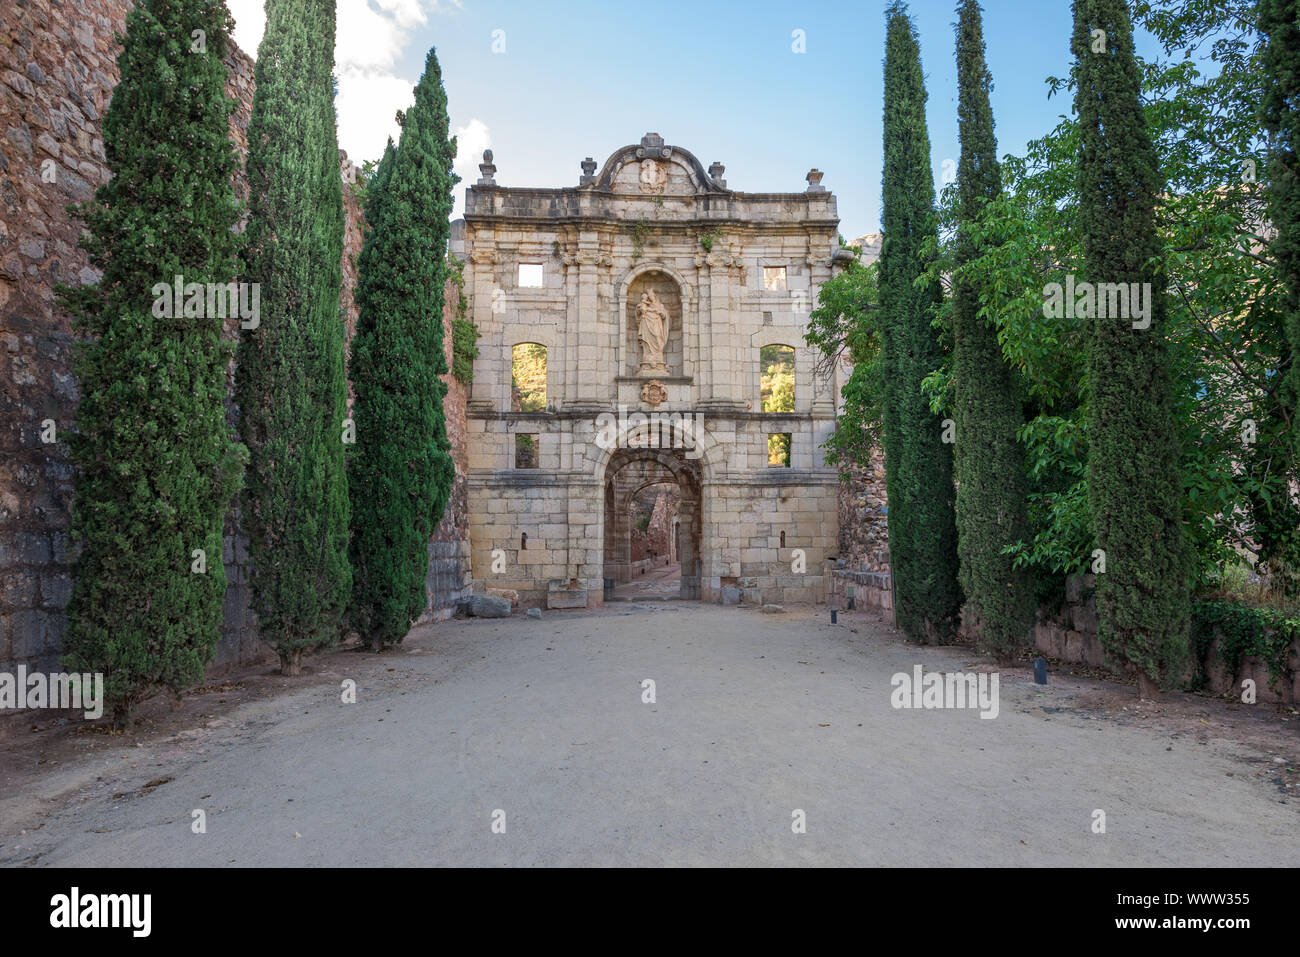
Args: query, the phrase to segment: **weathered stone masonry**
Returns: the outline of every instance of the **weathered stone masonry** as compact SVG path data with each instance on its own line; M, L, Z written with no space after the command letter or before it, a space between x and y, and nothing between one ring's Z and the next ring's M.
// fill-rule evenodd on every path
M614 152L600 169L588 158L577 187L524 189L497 186L492 158L486 154L479 183L467 190L464 224L453 233L453 251L466 260L467 290L482 338L468 410L470 534L475 585L514 588L530 601L588 605L601 601L602 579L626 575L628 495L651 483L675 481L682 489L679 517L684 597L774 602L822 599L826 561L837 551L837 472L825 466L820 446L833 426L838 382L817 379L802 333L819 287L833 272L838 222L836 203L813 170L803 193L743 193L727 188L720 163L706 169L690 152L651 134ZM615 448L600 440L600 415L674 413L705 425L696 448L640 447L653 432L634 420L619 423ZM539 412L511 412L511 349L526 342L547 348L547 409ZM761 413L759 349L775 343L796 349L795 413ZM768 435L787 432L793 437L790 467L768 467ZM515 443L517 434L538 436L538 468L516 468ZM662 350L646 345L644 313L666 316ZM692 438L672 425L659 434L661 445L688 445ZM522 284L520 266L541 267L541 286ZM625 468L642 472L636 481L615 481Z
M49 670L57 659L65 626L64 610L71 588L68 534L73 478L64 441L48 444L40 440L41 422L52 418L60 435L74 427L78 390L71 362L71 318L57 308L53 289L58 282L91 282L99 277L77 245L82 226L64 209L68 203L88 200L108 176L99 125L118 77L114 33L124 28L127 0L86 0L72 5L45 0L25 0L0 6L0 670L10 671L20 663ZM446 615L466 589L468 553L464 479L464 387L447 376L446 414L458 475L451 502L432 542L427 617ZM223 559L228 580L222 635L214 668L265 659L249 604L248 558L235 509L227 517ZM232 45L227 57L229 95L237 102L229 130L241 158L245 157L253 91L253 60ZM363 224L357 197L345 187L344 287L340 301L349 343L357 321L353 295ZM455 289L450 285L443 329L449 365ZM351 163L341 155L341 174L348 182L356 177ZM237 319L231 319L223 332L232 342L238 335ZM247 188L241 177L236 184L242 196Z

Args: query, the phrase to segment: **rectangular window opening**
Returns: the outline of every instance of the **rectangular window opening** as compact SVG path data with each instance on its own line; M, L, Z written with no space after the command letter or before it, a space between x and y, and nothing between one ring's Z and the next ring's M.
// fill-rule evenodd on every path
M771 433L768 437L768 447L769 467L783 467L787 468L791 466L792 433Z
M518 287L526 287L535 288L544 286L544 269L543 264L519 263Z
M515 433L515 469L538 469L539 433Z

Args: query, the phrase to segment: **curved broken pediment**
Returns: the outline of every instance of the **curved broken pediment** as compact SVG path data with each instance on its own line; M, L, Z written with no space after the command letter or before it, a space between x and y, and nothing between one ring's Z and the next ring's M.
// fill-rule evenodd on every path
M724 193L730 190L713 178L693 154L683 148L664 144L663 138L656 133L647 133L638 145L625 146L611 154L593 181L582 187L595 190L646 195L675 195L695 193Z

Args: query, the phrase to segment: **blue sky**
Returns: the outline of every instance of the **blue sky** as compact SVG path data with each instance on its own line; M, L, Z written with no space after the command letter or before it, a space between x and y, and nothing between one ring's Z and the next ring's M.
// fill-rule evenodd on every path
M649 2L568 0L339 0L340 142L355 161L380 155L396 109L408 105L430 45L438 49L453 127L460 135L458 202L476 177L482 149L492 147L502 186L577 186L581 160L589 154L601 164L611 152L653 130L704 162L722 161L729 188L750 191L801 191L813 166L824 171L823 185L835 193L845 237L879 230L885 0L656 0ZM1071 106L1068 96L1048 99L1044 78L1069 71L1070 0L985 0L985 40L994 83L993 102L1000 152L1022 152L1025 142L1048 131ZM936 182L958 153L954 45L955 0L915 0L910 6L918 28L929 97L927 114ZM241 45L252 54L261 31L259 0L230 0ZM806 52L793 53L793 31L803 30ZM1155 55L1154 43L1139 36L1139 53Z

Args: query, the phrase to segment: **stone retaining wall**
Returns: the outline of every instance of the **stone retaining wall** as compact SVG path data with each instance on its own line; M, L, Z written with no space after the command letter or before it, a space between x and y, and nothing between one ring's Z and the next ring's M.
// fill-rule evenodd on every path
M55 305L55 284L93 282L99 277L77 244L82 227L64 206L93 198L94 190L109 178L99 124L118 78L114 33L123 29L128 0L87 0L71 5L49 0L31 0L0 6L0 670L12 671L18 664L49 671L57 667L71 585L68 534L72 494L72 471L65 442L42 443L42 421L52 419L60 436L74 426L79 392L70 361L74 336L69 316ZM465 429L466 388L448 375L444 405L457 477L449 505L430 548L428 618L444 617L469 586ZM226 520L223 560L228 581L221 637L212 670L240 666L273 658L256 637L256 619L249 607L248 556L235 503ZM233 45L226 59L229 74L227 93L238 103L230 121L230 135L242 160L247 156L247 133L253 94L253 60ZM340 297L349 344L357 315L353 295L364 224L356 194L345 185L344 288ZM443 330L449 366L457 288L449 283ZM354 165L340 153L340 176L349 183L356 178ZM232 318L222 334L230 341L238 338L238 318ZM236 189L247 197L242 175Z

